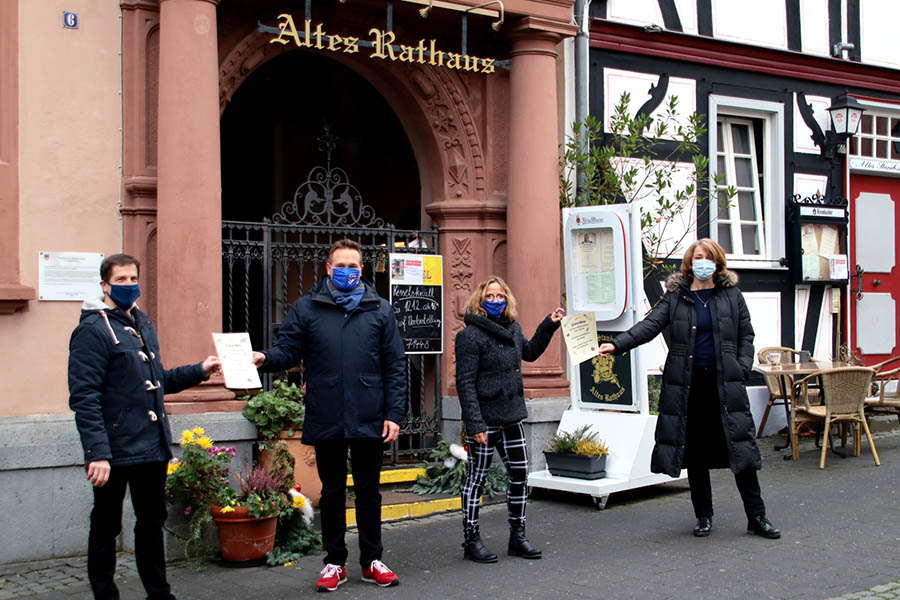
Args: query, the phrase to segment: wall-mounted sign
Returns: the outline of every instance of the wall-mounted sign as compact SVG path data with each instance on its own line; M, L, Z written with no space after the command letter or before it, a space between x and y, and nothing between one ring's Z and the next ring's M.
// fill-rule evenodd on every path
M364 48L369 52L368 58L422 64L460 70L488 74L496 72L496 59L478 57L471 55L444 51L437 48L437 39L419 39L416 45L397 43L397 38L393 31L373 28L368 31L367 38L339 35L327 32L322 23L313 24L311 20L305 19L302 32L297 31L292 15L284 13L278 16L278 35L270 40L270 43L288 44L293 42L297 47L338 53L357 54Z
M849 161L849 166L852 171L868 171L889 174L895 176L900 176L900 161L892 160L886 160L871 158L851 157Z
M390 302L394 310L400 332L404 342L405 349L408 354L433 354L442 353L443 330L442 255L427 255L392 253L389 255L390 273Z
M81 301L92 298L98 298L104 296L100 284L100 265L104 257L103 253L69 252L54 252L38 251L38 272L39 286L38 299L42 301Z
M67 11L63 11L62 16L62 27L70 29L78 29L78 14L74 12Z

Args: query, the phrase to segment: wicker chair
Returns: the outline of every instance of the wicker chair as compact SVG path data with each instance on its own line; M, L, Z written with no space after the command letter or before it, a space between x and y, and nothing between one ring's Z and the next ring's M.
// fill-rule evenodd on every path
M854 456L859 456L861 443L860 425L866 435L876 466L881 466L864 413L864 401L870 390L874 369L863 367L844 367L846 368L819 370L794 383L794 395L795 401L792 407L791 432L793 444L793 460L799 460L798 441L799 426L805 422L824 422L824 440L822 446L819 469L824 469L826 453L828 448L828 438L831 425L837 423L849 423L854 426L853 452ZM820 379L826 404L822 405L811 405L809 401L809 383L816 378Z
M888 370L883 367L900 360L900 355L872 366L876 372L873 378L877 391L876 395L865 399L865 408L867 415L886 412L895 414L900 421L900 394L897 389L900 385L900 366Z
M762 436L772 406L783 406L786 402L779 379L783 376L786 380L784 390L790 390L793 380L791 375L763 375L769 394L768 401L757 432L757 439ZM767 355L772 352L781 352L781 363L793 362L795 357L800 355L800 351L787 347L771 346L760 349L757 353L757 359L759 363L764 365L768 363ZM812 387L809 389L810 399L814 404L818 404L818 389ZM812 357L810 360L815 361Z

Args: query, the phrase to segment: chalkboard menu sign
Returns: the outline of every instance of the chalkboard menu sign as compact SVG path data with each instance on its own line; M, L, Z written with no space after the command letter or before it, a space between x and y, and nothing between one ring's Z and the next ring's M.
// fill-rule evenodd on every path
M580 375L581 402L595 408L601 408L619 410L637 410L632 393L631 362L630 352L619 355L597 356L579 364ZM601 344L605 342L611 342L614 334L598 331L598 340Z
M394 310L400 332L404 342L406 354L433 354L442 353L443 327L442 256L437 255L398 254L391 253L390 258L390 301Z

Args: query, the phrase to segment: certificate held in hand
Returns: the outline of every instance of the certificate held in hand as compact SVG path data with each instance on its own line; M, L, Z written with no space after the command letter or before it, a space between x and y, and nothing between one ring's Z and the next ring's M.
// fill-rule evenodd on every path
M252 361L252 348L248 333L213 333L213 338L217 353L221 362L221 366L225 381L225 387L234 390L246 390L257 389L262 387L257 370Z
M586 312L568 315L563 318L561 323L563 334L570 358L575 365L599 355L599 345L594 312Z

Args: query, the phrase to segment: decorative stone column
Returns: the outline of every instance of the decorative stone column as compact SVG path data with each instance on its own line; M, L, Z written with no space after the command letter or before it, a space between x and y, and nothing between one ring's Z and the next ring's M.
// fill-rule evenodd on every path
M560 273L560 213L558 203L558 159L556 46L563 36L573 33L561 26L554 27L529 17L515 24L511 38L509 173L507 209L508 279L519 301L519 320L526 335L530 335L544 316L561 304ZM568 382L561 364L561 345L557 336L540 359L533 363L524 363L522 368L526 398L568 397Z
M158 278L157 323L164 363L170 367L199 361L214 352L211 333L222 329L221 191L216 8L219 0L161 0L160 5L160 29L158 135ZM227 400L234 397L218 383L209 383L167 398L172 413L233 409L230 403L210 402Z

